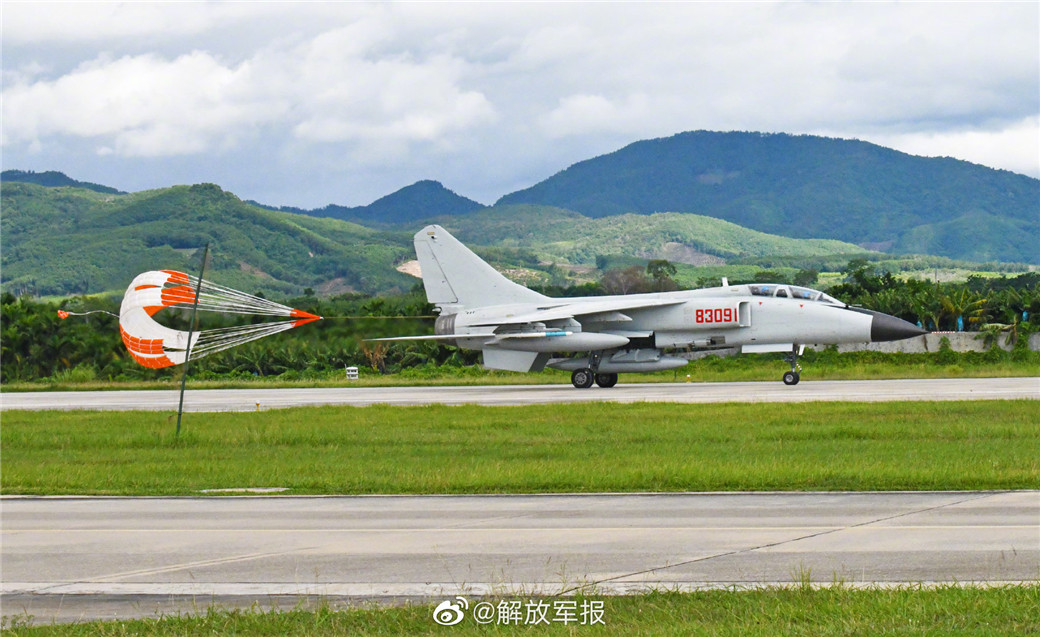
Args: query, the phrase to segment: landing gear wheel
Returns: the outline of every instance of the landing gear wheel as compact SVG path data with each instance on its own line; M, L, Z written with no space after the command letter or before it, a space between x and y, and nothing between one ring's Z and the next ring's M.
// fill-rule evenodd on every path
M799 372L801 367L798 363L798 358L805 346L795 345L792 346L792 350L784 357L784 361L791 365L791 371L783 374L783 381L785 385L792 386L798 384L800 377Z
M610 388L615 386L618 381L618 374L614 373L601 373L595 375L595 383L602 388Z
M587 369L579 369L572 372L571 381L575 388L583 389L592 387L594 380L594 375L591 370L586 368Z

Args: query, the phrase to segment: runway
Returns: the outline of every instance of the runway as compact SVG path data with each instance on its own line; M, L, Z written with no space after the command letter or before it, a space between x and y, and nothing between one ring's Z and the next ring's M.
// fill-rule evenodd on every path
M406 405L446 404L513 405L583 402L664 402L697 403L740 402L880 401L1040 399L1040 378L1018 378L861 380L857 381L805 381L790 387L778 382L680 383L622 384L610 389L595 388L579 390L567 385L545 385L386 387L204 390L188 390L185 396L185 410L197 412L238 411L305 406L332 405L365 406L375 404ZM177 411L179 393L175 390L156 391L6 392L0 395L0 410L17 409L164 410Z
M1020 583L1040 580L1040 491L1006 492L786 493L716 493L601 495L142 498L2 498L2 604L4 616L31 614L37 623L201 611L214 602L226 607L284 607L322 597L334 605L368 600L421 599L437 602L454 596L568 594L580 589L596 594L632 593L655 588L686 590L731 586L746 587L804 582L893 585L912 583Z

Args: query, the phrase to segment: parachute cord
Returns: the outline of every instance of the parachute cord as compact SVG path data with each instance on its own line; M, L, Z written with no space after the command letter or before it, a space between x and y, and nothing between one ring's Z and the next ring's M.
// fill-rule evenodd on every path
M439 317L436 315L422 315L418 316L330 316L323 316L323 319L328 320L333 320L335 319L348 320L379 319L383 320L392 319L400 320L417 319L435 319Z
M96 310L84 312L74 312L60 309L57 311L59 318L64 319L70 316L84 316L98 313L107 314L118 319L120 315L104 310Z
M438 315L398 316L380 316L356 315L354 316L323 316L323 320L364 320L368 319L379 320L406 320L437 319ZM232 314L259 314L255 311L230 307L224 304L216 304L210 305L200 300L200 309ZM70 316L83 316L100 313L119 318L118 314L103 310L98 310L83 312L74 312L63 310L58 310L60 319ZM278 312L277 315L285 315L285 312Z

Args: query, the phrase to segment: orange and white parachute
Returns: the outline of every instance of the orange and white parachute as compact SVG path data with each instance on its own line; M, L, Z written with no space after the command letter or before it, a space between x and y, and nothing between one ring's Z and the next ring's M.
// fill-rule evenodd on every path
M197 277L171 270L143 272L130 283L122 302L119 318L122 340L135 360L145 367L162 368L179 364L321 319L321 317L203 280L199 288L198 309L202 311L292 317L288 320L205 330L192 332L190 349L188 332L165 327L152 318L164 308L177 306L190 307L195 303L195 291L200 281Z

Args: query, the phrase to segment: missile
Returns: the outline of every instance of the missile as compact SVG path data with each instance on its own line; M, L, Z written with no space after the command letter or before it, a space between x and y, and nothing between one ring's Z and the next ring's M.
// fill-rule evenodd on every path
M623 347L629 343L629 338L618 335L592 332L548 331L547 332L504 334L499 334L488 344L501 349L531 352L571 352L607 350Z
M601 359L597 371L601 373L649 372L670 370L686 365L689 361L683 358L662 355L658 349L641 349L618 351L608 358ZM581 357L548 362L548 367L569 371L574 371L590 367L590 361L588 357Z

